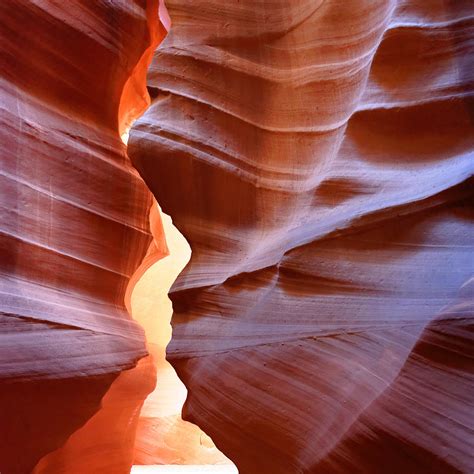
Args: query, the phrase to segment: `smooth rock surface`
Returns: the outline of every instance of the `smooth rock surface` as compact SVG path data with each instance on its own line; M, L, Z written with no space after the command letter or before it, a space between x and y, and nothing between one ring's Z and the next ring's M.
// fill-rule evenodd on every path
M130 132L129 154L160 204L192 246L192 259L172 288L173 335L167 356L189 390L183 416L206 431L242 473L408 472L425 473L471 472L474 467L472 452L473 343L472 339L474 246L473 204L474 138L472 98L473 24L472 1L396 0L256 1L168 0L173 29L155 55L147 81L154 102Z

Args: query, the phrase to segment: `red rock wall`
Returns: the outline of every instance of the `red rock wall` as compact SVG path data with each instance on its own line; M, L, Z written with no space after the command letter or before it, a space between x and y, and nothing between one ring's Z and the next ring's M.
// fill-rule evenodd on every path
M264 0L260 1L167 0L174 29L155 55L148 79L154 102L133 128L129 145L130 156L163 208L192 245L192 259L173 287L173 337L167 356L190 391L183 415L206 431L242 473L406 472L427 473L470 472L474 465L469 444L472 422L472 316L474 255L472 189L473 160L472 7L471 1L427 0Z
M125 431L153 384L153 369L132 382L130 376L121 376L114 382L121 371L132 368L146 353L143 331L128 315L124 305L124 297L129 278L140 263L150 242L147 213L151 200L147 189L129 161L119 133L150 103L145 84L145 75L152 53L166 31L158 20L158 0L92 1L87 0L61 1L7 0L0 3L3 54L1 60L1 116L2 168L0 179L2 214L1 221L0 376L0 469L2 473L30 473L42 457L60 447L100 409L102 399L111 386L124 393L124 384L136 394L128 400L108 394L102 402L104 407L113 405L123 418L115 418ZM108 445L89 459L87 472L129 472L133 437L133 430L119 436L122 445L114 443L117 438L110 432ZM44 472L86 472L77 466L77 456L42 462ZM68 442L68 452L84 457L84 449L70 448L72 437ZM88 441L101 436L97 426Z

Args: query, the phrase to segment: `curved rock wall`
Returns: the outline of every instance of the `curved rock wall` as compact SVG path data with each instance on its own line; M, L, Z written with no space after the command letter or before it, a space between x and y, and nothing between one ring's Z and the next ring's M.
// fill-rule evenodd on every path
M474 137L472 107L472 2L461 0L275 0L222 2L215 0L167 0L174 28L154 57L148 80L154 103L133 127L128 153L162 207L192 246L192 259L170 292L174 307L173 334L168 357L189 390L184 416L205 430L242 473L379 472L469 472L474 465L468 442L472 425L472 320L474 245L472 186Z
M142 329L127 315L123 300L129 278L142 259L150 241L146 214L151 202L148 190L130 163L119 134L149 103L144 77L153 51L166 32L158 19L158 0L102 1L5 0L0 3L2 38L1 114L2 170L0 176L1 202L0 359L0 471L4 473L30 473L42 457L69 442L62 455L55 455L42 462L40 472L83 472L77 456L87 459L88 472L130 472L133 431L109 433L109 443L97 448L101 434L97 424L88 434L69 437L96 415L106 392L112 387L102 402L103 419L115 419L124 430L129 428L146 394L153 388L153 368L144 375L142 362L137 379L119 372L133 367L147 353ZM85 442L96 440L96 456L84 456ZM135 395L124 400L127 390Z

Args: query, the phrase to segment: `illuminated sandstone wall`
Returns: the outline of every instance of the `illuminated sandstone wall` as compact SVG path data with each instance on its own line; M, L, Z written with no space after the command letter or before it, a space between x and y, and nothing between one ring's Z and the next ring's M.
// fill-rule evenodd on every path
M152 232L154 229L153 222L160 221L160 230L164 230L169 254L152 265L142 275L134 287L131 299L131 315L145 330L148 349L156 366L157 378L155 389L147 398L140 412L136 434L134 464L139 465L195 465L215 465L230 464L229 460L218 451L211 439L195 425L182 420L181 412L186 396L186 389L174 370L165 358L165 351L171 337L171 325L172 305L168 295L169 290L177 277L189 260L191 253L189 245L173 224L171 218L161 213L155 202L151 211ZM155 240L161 241L159 233Z
M163 208L192 246L192 259L173 287L173 337L167 356L190 391L183 415L206 431L242 473L408 472L425 473L470 472L474 465L469 443L472 420L472 335L474 240L472 194L473 155L472 74L472 2L463 0L239 0L167 0L174 28L154 57L148 81L154 103L132 129L128 153Z
M166 31L158 20L158 1L98 1L8 0L0 2L3 52L1 62L1 189L0 404L0 472L5 473L50 472L127 473L131 467L134 430L139 408L154 384L154 370L146 358L133 371L129 371L146 353L143 330L129 316L123 304L127 282L142 259L150 241L147 212L151 202L149 193L128 159L120 134L149 103L144 80L151 55Z

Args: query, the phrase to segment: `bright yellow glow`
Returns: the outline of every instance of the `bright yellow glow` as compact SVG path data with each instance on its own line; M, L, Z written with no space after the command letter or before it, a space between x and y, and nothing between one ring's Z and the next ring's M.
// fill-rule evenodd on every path
M171 218L159 210L169 251L169 255L153 264L144 274L137 283L132 294L132 313L144 328L150 351L154 357L157 365L157 389L149 395L141 411L141 417L163 417L171 415L180 415L182 406L186 397L186 388L179 379L171 365L165 359L165 353L166 347L171 338L171 328L172 304L168 296L168 291L179 274L190 259L191 251L188 243L172 222Z
M130 128L127 128L121 135L121 139L124 144L127 145L128 143L129 138L129 134Z
M199 471L195 470L179 471L193 473L204 472L237 473L235 466L215 446L211 439L195 425L182 420L181 411L187 392L185 387L179 379L171 365L165 359L165 349L171 337L171 328L172 304L168 297L169 289L191 257L191 250L186 240L173 224L171 218L159 210L169 251L169 255L150 266L134 286L131 298L132 315L145 329L149 350L155 361L157 369L157 380L156 389L148 396L141 411L135 447L135 463L144 464L195 465L220 465L224 470ZM145 472L176 472L172 470L155 470L163 468L150 466L154 470Z
M169 255L155 262L141 277L134 287L131 300L133 317L144 327L148 344L158 347L164 351L171 337L171 328L170 324L172 312L172 304L168 297L168 291L177 277L189 260L191 255L191 250L185 238L173 224L171 218L159 210L169 252Z

